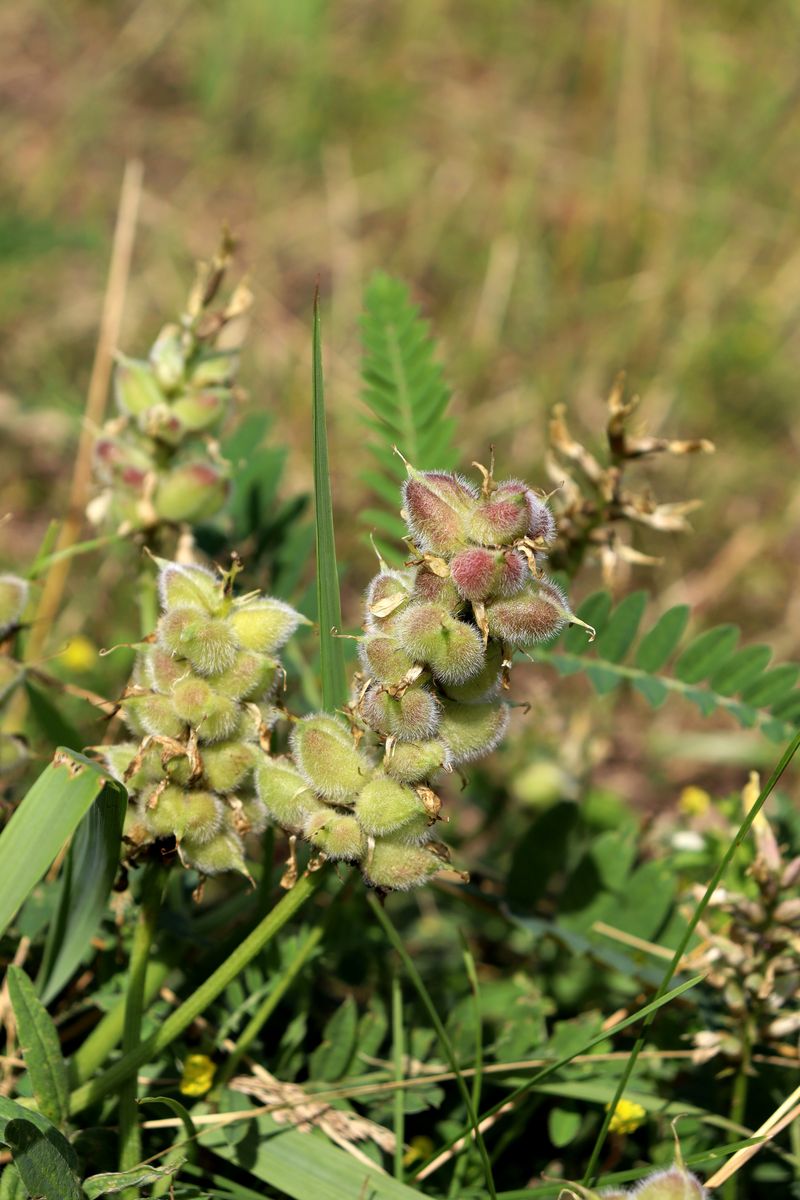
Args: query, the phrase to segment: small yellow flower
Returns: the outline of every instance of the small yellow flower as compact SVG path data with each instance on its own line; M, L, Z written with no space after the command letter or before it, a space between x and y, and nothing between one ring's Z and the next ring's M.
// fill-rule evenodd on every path
M712 803L709 793L700 787L693 785L689 785L682 790L679 798L678 805L680 811L689 816L701 816L708 810Z
M72 638L60 655L60 660L69 670L77 672L84 672L90 670L96 663L98 656L97 648L91 640L84 635L80 634Z
M180 1085L180 1092L185 1095L192 1096L200 1096L206 1093L210 1088L214 1078L216 1067L211 1058L202 1054L188 1055L184 1063L183 1073Z
M418 1162L427 1160L432 1153L435 1147L432 1139L424 1135L418 1135L412 1139L403 1157L403 1166L410 1166Z
M624 1134L632 1133L640 1127L646 1117L646 1110L639 1104L623 1098L617 1103L609 1125L610 1132ZM606 1104L606 1111L610 1110L610 1104Z

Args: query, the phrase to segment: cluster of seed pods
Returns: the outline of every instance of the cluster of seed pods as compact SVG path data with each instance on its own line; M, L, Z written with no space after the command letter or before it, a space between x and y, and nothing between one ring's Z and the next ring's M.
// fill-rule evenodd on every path
M26 581L11 574L1 574L0 579L0 653L0 706L4 705L13 691L23 679L23 668L11 655L2 651L10 646L13 635L26 605L28 594L28 585ZM0 731L0 775L8 773L26 761L28 753L25 741L16 734ZM2 648L4 642L9 644Z
M114 384L118 415L107 422L97 439L94 450L95 475L105 488L89 507L89 515L95 524L110 524L125 531L153 528L161 523L191 523L210 518L222 507L228 492L228 469L210 435L216 430L231 405L238 354L213 349L213 339L200 338L191 323L164 326L145 361L118 355Z
M278 710L271 703L282 670L276 654L303 618L283 602L254 593L235 599L232 594L233 572L218 578L202 567L160 563L159 590L163 611L153 640L139 653L133 679L121 703L125 719L137 741L99 749L111 773L128 787L130 800L124 835L133 855L158 840L174 837L182 861L207 876L230 869L246 873L243 835L264 830L268 815L256 792L256 778Z
M291 757L270 759L258 769L259 796L276 821L288 830L305 836L326 857L359 863L368 883L383 890L404 889L418 885L447 866L447 848L434 839L441 803L432 786L440 773L482 757L499 743L508 725L508 705L502 700L513 648L525 648L556 633L571 616L561 590L541 574L541 559L555 532L550 509L523 482L495 482L487 471L480 491L458 476L441 472L420 473L409 468L403 508L413 550L413 560L404 570L381 569L371 583L366 600L365 631L360 643L362 671L357 676L346 720L318 713L296 722L290 738Z

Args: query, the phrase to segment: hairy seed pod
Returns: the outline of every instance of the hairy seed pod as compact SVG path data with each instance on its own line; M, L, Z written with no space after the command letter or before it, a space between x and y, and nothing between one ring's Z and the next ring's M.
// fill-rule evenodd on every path
M161 568L158 578L159 597L162 607L168 610L183 606L197 609L214 616L222 604L222 592L221 581L210 571L198 565L186 565L160 561Z
M331 859L354 861L362 857L366 848L366 839L356 818L329 808L326 812L320 811L309 816L304 823L304 832L309 841Z
M186 606L179 606L162 614L157 625L156 631L157 643L174 656L183 659L185 657L181 639L184 631L197 620L198 613L196 609Z
M13 659L4 656L0 658L0 701L4 700L21 680L23 677L23 670L20 664L16 663Z
M355 814L362 829L368 834L379 837L397 830L414 819L422 816L427 826L427 813L417 793L410 788L382 774L375 774L366 785L356 801Z
M234 870L249 877L245 865L242 841L238 835L229 829L224 829L208 842L199 843L187 837L181 844L181 855L185 864L196 869L203 875L210 876L226 871Z
M229 623L241 646L247 649L271 655L281 648L295 631L304 618L287 604L273 598L263 598L235 605L229 617Z
M190 375L190 381L193 387L200 388L231 385L234 379L239 366L239 354L235 351L212 351L202 355L192 368Z
M235 662L239 646L237 637L229 622L225 619L208 617L195 611L193 619L183 625L178 638L179 653L187 660L198 674L210 677L218 675L228 670Z
M160 520L176 523L205 520L216 514L223 505L228 495L229 483L226 477L218 467L209 463L199 462L185 463L160 476L153 500L153 507Z
M464 609L464 601L457 588L453 579L448 576L438 575L423 564L417 570L411 599L435 604L455 616Z
M262 754L257 762L255 777L258 795L268 812L281 827L291 832L299 832L308 816L327 807L315 797L304 779L288 759L268 757Z
M405 690L400 696L394 697L378 686L371 687L364 697L361 708L367 723L375 730L388 736L393 736L403 741L414 741L431 737L435 734L439 723L439 709L434 695L426 688L419 684Z
M547 544L553 543L557 536L557 529L555 519L547 503L537 497L529 489L528 500L530 519L528 530L528 536L535 540L540 540Z
M196 730L201 742L217 742L231 737L237 729L240 719L240 709L236 702L215 692L208 681L190 676L174 686L171 698L173 708L178 717Z
M139 491L149 474L154 470L154 463L151 456L144 447L105 434L96 440L93 449L93 459L96 472L101 481L113 487L121 486L126 489Z
M497 746L506 732L509 716L508 705L491 703L469 705L443 701L440 736L450 749L453 763L457 765L483 757Z
M186 724L175 711L170 697L154 694L126 697L121 704L122 712L130 728L137 733L178 739L186 732Z
M410 532L420 548L438 554L450 554L462 547L466 540L466 524L475 504L475 492L467 482L445 472L414 472L403 484L403 502Z
M406 652L396 637L386 633L375 633L367 635L359 645L359 654L365 672L369 677L387 685L398 685L414 667L414 661Z
M487 701L499 695L502 684L502 666L503 658L501 646L497 641L490 639L485 649L484 663L480 671L462 684L446 684L443 689L448 698L469 704Z
M485 609L490 635L511 646L529 646L545 640L559 632L567 623L569 612L566 598L560 588L550 580L537 580L516 596L491 602Z
M425 848L408 844L398 837L388 837L377 840L368 859L361 865L367 882L373 886L388 890L407 890L420 885L442 870L442 861L431 851Z
M169 694L177 683L188 675L191 670L190 666L185 659L175 657L162 646L157 644L150 647L142 654L146 667L146 680L155 691L164 694Z
M507 545L527 535L531 518L528 487L522 481L510 480L497 485L489 497L476 508L470 520L469 533L472 540L487 545Z
M152 745L141 755L139 746L135 743L122 743L115 746L102 746L102 759L104 767L113 778L124 784L129 791L134 792L158 782L162 778L161 751L157 745ZM136 770L126 778L127 771L138 757L139 764Z
M156 796L154 805L145 797L142 815L149 830L157 839L173 836L180 842L186 836L198 845L208 842L222 830L224 810L223 805L219 798L209 791L197 790L186 790L176 785L169 785Z
M162 328L149 354L149 360L159 385L167 393L176 390L183 381L185 368L184 340L180 327L175 324L168 324Z
M163 395L149 363L133 359L118 352L114 376L114 391L116 403L121 413L136 417L163 402Z
M366 595L365 608L365 628L369 631L387 631L392 628L397 617L408 601L414 578L409 571L395 571L386 569L380 572L372 580Z
M496 595L512 595L521 590L531 575L524 558L519 552L514 550L496 551L481 547L471 547L462 551L453 558L450 565L453 580L461 596L471 601L484 601Z
M443 682L461 683L479 672L484 663L484 649L481 637L476 628L455 618L435 604L414 603L408 607L398 625L397 634L404 648L415 661L428 665L436 677Z
M233 663L226 671L214 676L213 682L216 692L236 700L262 699L270 693L278 676L280 665L276 659L253 651L243 650L238 653Z
M7 632L18 622L27 601L28 591L28 585L26 581L11 574L1 574L0 579L0 637L4 637Z
M261 801L255 796L243 796L235 809L229 809L227 820L241 835L252 834L257 835L263 833L269 824L269 813Z
M450 766L451 756L449 750L441 739L430 739L422 741L396 742L392 747L391 752L386 752L382 765L383 771L393 779L406 784L414 784L429 780L439 769Z
M674 1167L668 1170L659 1172L643 1180L636 1189L636 1200L703 1200L708 1195L695 1176L678 1167Z
M224 741L204 748L202 752L203 773L207 782L213 790L222 794L226 794L236 791L251 774L257 762L262 757L261 753L253 743L236 741Z
M0 775L12 772L23 765L29 757L29 753L26 742L19 736L12 734L0 733Z
M353 799L363 787L372 770L370 764L357 750L347 729L342 723L326 714L314 714L299 720L292 730L290 741L296 765L311 788L326 799L342 803Z
M222 419L231 400L231 389L209 387L201 390L191 390L175 400L171 407L173 415L180 423L183 430L192 433L202 432L210 429Z
M162 773L173 783L183 788L188 787L193 780L195 762L185 753L167 756Z

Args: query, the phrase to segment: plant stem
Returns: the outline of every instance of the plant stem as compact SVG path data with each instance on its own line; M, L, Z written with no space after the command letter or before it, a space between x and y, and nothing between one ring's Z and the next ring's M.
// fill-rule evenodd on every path
M303 876L221 965L203 982L187 1000L166 1019L158 1031L135 1049L131 1050L103 1074L78 1087L70 1096L70 1111L73 1116L83 1111L116 1088L142 1065L162 1052L206 1009L282 928L319 887L323 876L322 870Z
M402 1002L402 989L399 972L395 971L392 977L392 1038L394 1077L399 1082L404 1078L405 1056ZM402 1182L404 1177L404 1137L405 1097L402 1090L398 1089L395 1093L393 1106L394 1112L394 1132L395 1138L394 1171L395 1177Z
M741 1025L740 1036L742 1047L742 1054L732 1092L730 1114L730 1120L741 1126L744 1122L746 1109L752 1048L751 1043L751 1031L746 1016ZM738 1192L738 1186L739 1174L733 1174L722 1187L722 1195L725 1200L736 1200Z
M159 862L149 862L144 870L139 901L140 907L132 944L125 1008L122 1041L123 1054L133 1051L140 1043L147 968L167 879L167 872ZM135 1072L119 1089L120 1170L126 1170L138 1164L141 1159L141 1137L139 1128L137 1106L137 1080ZM127 1189L123 1194L124 1200L137 1200L137 1189Z

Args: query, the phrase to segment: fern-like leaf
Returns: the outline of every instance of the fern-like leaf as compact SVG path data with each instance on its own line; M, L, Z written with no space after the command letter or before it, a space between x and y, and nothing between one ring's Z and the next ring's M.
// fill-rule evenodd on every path
M438 364L428 322L421 318L405 284L380 271L374 275L367 287L362 325L362 397L371 415L363 419L371 434L369 445L377 468L364 474L363 479L382 501L396 505L405 471L395 447L419 470L452 468L457 458L453 443L454 421L445 415L451 395ZM405 526L394 512L383 517L378 532L383 549L383 534L395 540L404 536ZM374 514L368 510L361 519L374 529Z
M642 591L628 595L614 608L608 592L593 593L581 606L576 614L598 631L595 643L587 643L584 631L574 625L538 655L564 675L585 673L599 694L606 694L627 680L654 708L663 704L671 693L690 699L705 716L724 709L746 728L759 726L770 739L781 742L800 725L800 665L786 664L767 669L772 653L767 645L751 645L738 649L739 629L730 623L707 630L683 644L689 613L688 605L677 605L666 612L642 635L639 630L648 596Z

